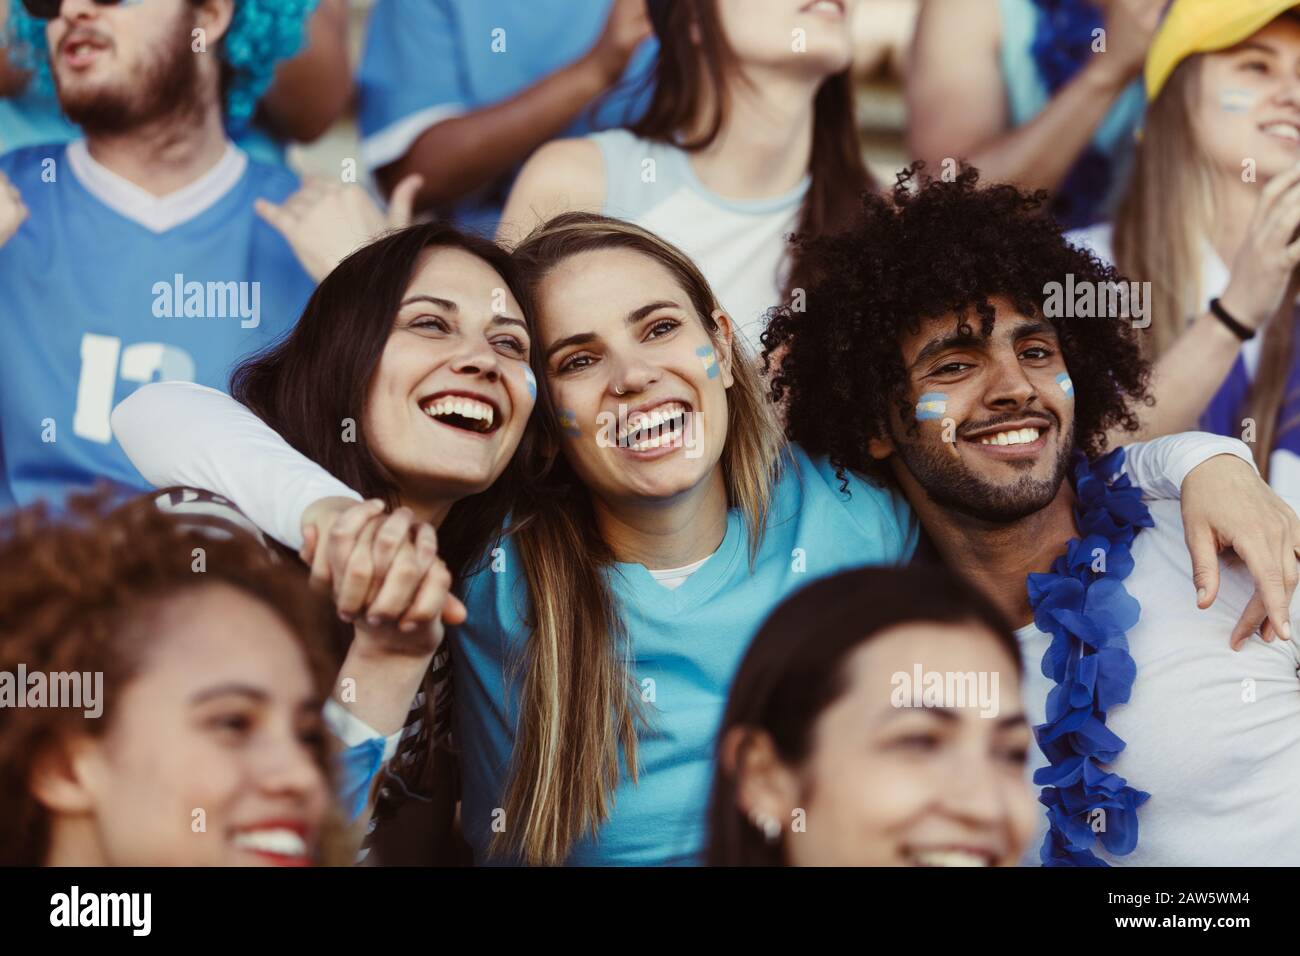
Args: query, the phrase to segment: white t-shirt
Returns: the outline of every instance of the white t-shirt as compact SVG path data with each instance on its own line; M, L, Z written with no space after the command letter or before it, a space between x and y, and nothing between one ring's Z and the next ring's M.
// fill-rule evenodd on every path
M1201 310L1207 311L1211 300L1222 295L1231 280L1231 273L1209 241L1204 241L1202 265L1200 274ZM1272 452L1269 462L1270 485L1283 496L1300 498L1300 458L1288 449L1277 448ZM1065 238L1075 246L1092 252L1106 263L1114 265L1113 228L1110 224L1100 224L1088 228L1071 231ZM1259 365L1263 335L1259 334L1241 345L1241 356L1248 378L1253 382Z
M695 174L686 152L674 146L639 139L625 129L612 129L587 136L600 148L606 175L606 198L601 212L636 223L682 249L701 269L716 297L756 355L761 349L759 337L765 326L765 312L781 302L781 292L788 269L787 236L796 231L801 207L812 179L808 176L784 195L766 199L738 200L724 198L706 187Z
M1243 564L1221 562L1219 597L1209 609L1198 610L1178 502L1148 501L1155 526L1139 532L1131 549L1135 567L1123 584L1141 606L1140 620L1126 635L1137 670L1129 702L1111 708L1106 724L1127 746L1106 769L1124 778L1131 787L1152 794L1138 810L1139 840L1132 854L1112 858L1096 843L1094 853L1114 866L1300 865L1300 651L1294 641L1250 639L1238 653L1228 648L1228 636L1255 587ZM1025 703L1031 726L1045 722L1047 693L1055 686L1039 666L1052 638L1031 624L1017 631L1025 662ZM1048 826L1044 812L1024 862L1035 865ZM1048 764L1035 743L1031 750L1030 772ZM1300 593L1292 603L1292 625L1300 639Z
M661 585L670 590L676 590L712 556L708 555L704 558L681 567L661 570L647 569L652 577Z

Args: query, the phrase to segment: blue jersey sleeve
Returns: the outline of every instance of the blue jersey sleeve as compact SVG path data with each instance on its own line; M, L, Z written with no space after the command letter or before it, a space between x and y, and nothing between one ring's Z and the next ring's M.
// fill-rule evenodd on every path
M474 107L465 78L464 50L460 41L451 0L378 0L370 15L363 55L357 79L363 159L371 169L382 167L400 158L425 129Z

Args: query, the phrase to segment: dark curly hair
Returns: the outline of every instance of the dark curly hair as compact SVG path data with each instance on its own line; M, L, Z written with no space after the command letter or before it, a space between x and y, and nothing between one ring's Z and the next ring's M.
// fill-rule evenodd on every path
M964 167L951 182L926 176L920 163L900 173L891 195L865 194L856 224L840 234L793 239L819 266L820 278L806 293L803 312L788 304L773 311L762 340L773 400L785 409L788 436L812 454L826 454L842 476L846 468L877 478L889 478L886 466L869 455L868 440L888 434L891 401L908 422L907 379L899 343L902 334L918 332L923 320L954 313L962 333L973 332L967 315L973 310L986 337L996 321L990 297L1005 296L1025 315L1043 318L1054 326L1074 386L1076 445L1093 458L1104 450L1109 429L1138 430L1133 403L1149 403L1149 369L1130 323L1114 319L1055 319L1042 314L1043 288L1073 272L1076 282L1120 282L1119 274L1090 253L1071 247L1044 211L1047 192L1025 193L1010 185L980 186L978 170Z

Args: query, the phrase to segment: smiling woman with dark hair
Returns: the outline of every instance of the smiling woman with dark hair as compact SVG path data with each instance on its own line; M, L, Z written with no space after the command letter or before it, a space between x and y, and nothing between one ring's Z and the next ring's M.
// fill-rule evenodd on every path
M824 578L797 591L772 613L750 645L733 682L719 734L710 812L709 865L919 865L940 866L1017 865L1032 831L1036 809L1023 775L1031 736L1020 700L1020 651L1004 618L984 597L944 568L863 568ZM945 687L961 688L952 698L911 686L915 675L938 675Z
M178 382L146 387L116 408L112 421L120 441L148 478L171 468L176 479L157 483L220 490L240 461L223 456L194 430L208 420L227 420L239 434L271 434L275 448L290 447L325 470L305 484L344 513L325 527L360 535L366 546L349 567L385 575L385 586L373 593L355 588L336 594L341 644L348 650L341 671L360 691L340 694L326 705L332 728L353 749L342 785L349 812L360 815L371 797L438 790L435 831L448 835L455 804L455 764L448 754L450 727L449 657L442 647L443 623L461 620L464 610L447 586L473 563L503 520L515 478L510 464L524 436L534 403L529 327L511 289L514 270L506 254L493 243L439 222L394 231L350 254L323 279L290 335L234 371L231 388L247 410L215 390ZM306 543L299 523L250 502L248 517L287 546L314 548L320 571L332 545L315 527ZM370 786L399 748L395 786ZM380 799L378 815L394 811L397 800Z

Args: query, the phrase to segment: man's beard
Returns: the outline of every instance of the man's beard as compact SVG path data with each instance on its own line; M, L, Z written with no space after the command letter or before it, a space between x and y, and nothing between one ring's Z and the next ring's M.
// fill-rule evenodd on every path
M61 107L70 120L90 134L118 134L128 132L150 122L169 117L182 123L187 114L201 116L199 56L191 50L190 37L196 14L187 6L177 18L171 34L160 43L153 59L144 65L135 76L116 85L82 89L66 90L58 84L58 70L54 71Z
M1053 501L1066 477L1074 447L1073 426L1070 432L1062 435L1059 453L1050 477L1038 480L1027 474L1007 484L991 484L967 469L960 458L944 445L895 435L894 443L901 461L918 484L935 503L951 511L989 523L1006 524L1016 522L1045 508Z

